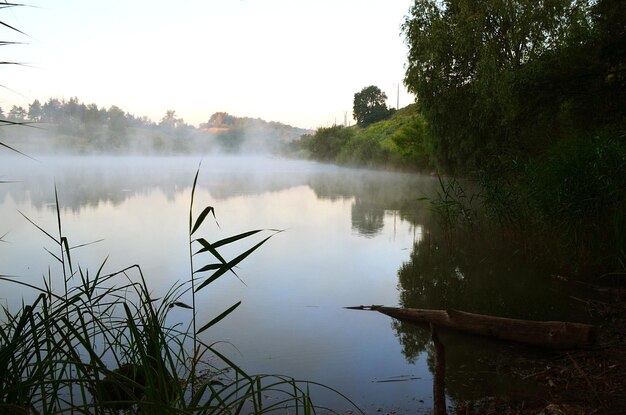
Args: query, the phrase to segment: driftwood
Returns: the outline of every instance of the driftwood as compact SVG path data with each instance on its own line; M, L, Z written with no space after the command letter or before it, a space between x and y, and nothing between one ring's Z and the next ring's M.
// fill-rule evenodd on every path
M515 319L477 314L455 310L442 310L420 309L374 306L360 306L356 307L345 307L351 309L374 310L400 320L422 324L430 324L472 334L480 335L553 349L573 349L590 347L595 339L595 328L591 325L579 323L556 321L538 321Z

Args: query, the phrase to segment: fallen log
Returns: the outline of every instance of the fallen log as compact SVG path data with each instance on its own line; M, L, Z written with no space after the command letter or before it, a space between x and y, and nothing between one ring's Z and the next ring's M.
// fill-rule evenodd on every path
M587 324L558 321L534 321L477 314L455 310L438 310L405 308L378 306L369 306L347 307L345 308L377 311L400 320L421 324L431 324L467 333L485 336L553 349L569 349L586 348L592 346L595 340L595 327Z

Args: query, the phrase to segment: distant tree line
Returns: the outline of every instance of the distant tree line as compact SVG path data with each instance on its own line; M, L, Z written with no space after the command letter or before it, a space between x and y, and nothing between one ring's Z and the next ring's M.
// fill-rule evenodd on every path
M27 110L20 106L13 105L6 117L12 121L22 122L26 121L31 122L51 137L63 137L63 140L56 142L65 147L70 145L83 152L92 150L97 151L109 150L114 152L126 150L129 146L128 139L130 128L157 129L159 126L146 117L137 117L126 112L114 105L109 108L99 107L95 103L85 104L74 97L67 100L62 100L55 98L51 98L43 104L37 99L30 103ZM25 134L22 130L16 134Z
M215 135L216 144L222 151L231 152L237 152L244 151L281 153L285 152L289 144L303 135L309 133L308 130L294 127L279 122L267 121L257 118L232 116L226 112L216 112L209 118L208 122L200 124L200 129L211 132Z
M43 104L37 99L28 105L28 110L14 104L6 115L7 118L14 121L27 121L59 124L67 124L68 120L72 124L103 124L109 122L114 124L119 122L124 118L124 124L131 126L154 126L154 123L147 117L136 117L131 114L125 112L116 106L112 106L108 109L102 107L98 107L95 103L87 104L81 102L75 97L66 100L60 100L56 98L51 98ZM2 108L0 108L0 116L5 116Z
M68 100L51 98L43 104L37 99L28 105L28 109L14 105L5 116L4 111L0 107L0 118L6 118L13 122L26 122L38 128L23 130L13 130L14 141L22 145L29 145L36 150L55 147L56 151L66 151L82 153L98 152L117 153L132 152L151 153L182 153L216 151L236 152L243 151L281 151L285 143L294 140L308 131L275 122L269 122L259 119L235 117L224 112L217 112L198 128L188 124L172 110L168 110L158 123L145 116L139 117L129 113L116 106L106 108L93 104L86 104L73 97ZM37 137L36 143L28 138ZM218 126L216 132L210 129Z

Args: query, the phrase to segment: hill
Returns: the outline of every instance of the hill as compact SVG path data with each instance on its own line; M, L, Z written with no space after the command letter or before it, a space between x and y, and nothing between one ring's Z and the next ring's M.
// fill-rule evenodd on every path
M107 109L92 103L87 105L74 97L67 101L52 98L43 104L35 99L27 110L14 106L8 114L8 122L4 130L3 142L12 147L31 154L56 152L75 154L182 154L216 152L280 152L286 144L311 131L275 122L270 122L256 118L232 116L222 112L213 114L207 123L198 128L188 124L172 110L168 110L158 123L146 117L137 117L116 106ZM22 128L25 123L32 128ZM4 115L0 108L0 118ZM11 126L13 122L21 125Z
M344 165L364 167L379 167L406 170L427 170L430 165L429 150L431 143L426 131L426 124L423 117L419 112L416 104L411 104L392 113L389 118L363 127L356 126L346 127L337 125L326 128L320 128L313 134L307 134L291 145L291 150L295 153L320 161L333 162Z

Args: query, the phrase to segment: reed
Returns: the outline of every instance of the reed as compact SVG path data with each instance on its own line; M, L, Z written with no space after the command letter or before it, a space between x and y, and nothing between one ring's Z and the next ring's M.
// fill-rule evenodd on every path
M434 197L426 198L446 234L453 236L460 232L471 233L475 238L504 240L515 249L521 249L531 258L538 259L550 265L556 273L586 277L615 272L624 273L626 260L626 184L626 136L622 133L602 136L580 136L561 141L539 156L525 160L504 159L494 168L486 169L476 174L477 186L473 191L473 183L462 183L454 178L439 179L439 190Z
M215 344L207 344L201 335L234 311L242 302L237 302L205 323L199 325L197 293L228 273L237 276L234 268L280 231L257 229L212 242L201 235L208 224L207 218L212 217L217 226L214 207L204 207L199 215L194 215L194 200L198 179L199 168L192 187L189 214L190 279L175 284L160 298L153 297L140 266L136 264L112 273L104 273L106 258L95 274L72 264L72 253L75 248L63 232L58 195L55 188L57 227L54 233L44 229L24 215L29 222L55 243L59 250L47 252L60 264L61 292L54 291L52 282L55 277L50 270L40 287L11 276L0 275L0 282L14 284L38 293L34 302L22 305L16 312L3 306L0 327L0 414L55 414L59 413L96 414L125 413L160 414L225 414L285 412L308 415L321 409L313 403L311 390L315 388L329 389L343 397L359 413L358 407L337 391L324 385L280 375L251 375L218 350ZM258 234L265 234L263 239L229 260L220 253L221 248ZM187 325L168 323L168 315L176 308L188 309L192 314Z

